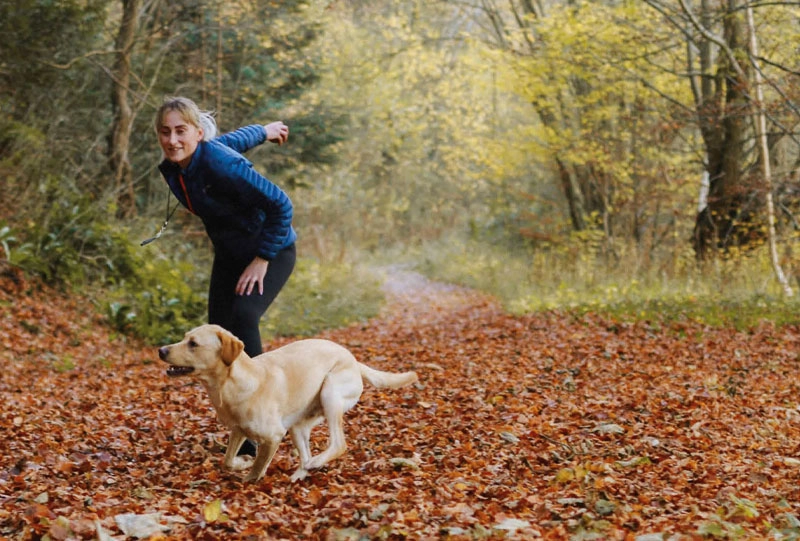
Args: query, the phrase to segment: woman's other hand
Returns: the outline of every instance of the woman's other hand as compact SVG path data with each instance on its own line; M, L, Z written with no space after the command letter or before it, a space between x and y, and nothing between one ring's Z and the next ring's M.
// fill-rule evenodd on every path
M264 126L266 130L268 141L281 145L288 140L289 130L288 126L281 121L276 121Z
M258 294L263 295L263 283L268 267L268 261L257 256L247 267L241 275L237 284L235 291L236 295L250 295L253 291L254 287L258 284Z

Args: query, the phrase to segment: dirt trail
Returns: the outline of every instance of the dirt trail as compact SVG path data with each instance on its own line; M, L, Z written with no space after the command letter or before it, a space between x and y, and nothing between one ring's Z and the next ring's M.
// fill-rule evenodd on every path
M428 324L452 318L454 314L477 307L492 312L500 312L500 305L489 296L463 287L429 280L420 273L400 268L391 268L387 270L383 289L387 297L386 307L381 317L391 324L403 323L410 326Z
M419 385L391 392L367 388L360 402L346 417L347 454L297 484L288 480L297 463L288 443L282 445L263 482L250 486L220 467L226 433L218 424L204 391L191 380L168 379L152 348L112 333L88 309L85 301L13 284L0 287L0 402L0 536L12 539L95 539L99 531L123 540L121 516L170 539L482 539L579 538L632 539L649 533L689 540L702 531L728 532L735 538L765 538L782 529L788 535L800 535L800 468L799 329L763 326L748 333L693 324L627 323L590 315L548 314L512 318L490 298L466 289L434 283L403 269L387 273L388 308L375 320L322 334L349 347L359 359L381 370L418 370ZM325 444L323 431L313 436L316 449Z

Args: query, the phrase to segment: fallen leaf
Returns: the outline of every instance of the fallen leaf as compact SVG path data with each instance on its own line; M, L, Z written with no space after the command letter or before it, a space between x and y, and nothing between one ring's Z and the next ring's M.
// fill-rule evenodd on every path
M603 434L621 434L625 432L625 429L619 425L614 423L602 423L592 429L592 432Z
M640 456L638 457L634 457L630 459L626 460L617 461L616 464L621 467L625 468L629 468L638 466L651 464L650 458L645 456Z
M505 431L500 433L500 437L505 441L514 444L519 443L519 438L514 434L510 432L505 432Z
M526 521L518 519L513 518L509 518L494 526L494 529L507 531L513 533L517 531L517 530L530 528L530 523Z
M132 513L118 514L114 518L117 525L126 536L141 539L146 538L164 532L169 531L170 528L160 523L161 517L161 513L152 513L140 515Z
M208 523L212 523L216 522L220 520L224 517L222 509L222 500L217 499L209 503L204 506L203 511L204 520Z
M418 460L412 458L398 457L394 457L389 460L390 464L391 464L397 468L407 468L415 470L419 469L419 464Z

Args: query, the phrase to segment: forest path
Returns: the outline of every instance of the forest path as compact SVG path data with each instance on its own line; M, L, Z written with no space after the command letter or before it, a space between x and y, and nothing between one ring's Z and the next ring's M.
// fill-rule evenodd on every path
M321 334L348 346L361 361L385 371L417 370L420 383L397 391L366 388L360 403L346 415L347 453L299 483L289 482L297 462L288 443L282 445L262 482L243 485L241 474L222 471L221 460L227 433L217 421L205 391L193 379L167 378L154 348L111 332L83 299L66 297L51 290L0 280L0 453L0 538L35 539L47 533L54 539L134 536L131 524L178 539L357 539L361 538L466 539L594 538L627 539L646 534L697 536L698 531L737 531L740 538L767 538L777 530L800 536L800 436L799 333L797 327L775 328L768 324L746 332L708 327L695 323L624 322L590 314L549 313L517 317L505 314L492 298L467 289L428 281L416 273L396 268L386 276L387 307L376 319ZM312 442L315 450L326 444L325 431L317 429Z
M383 290L387 297L387 305L380 317L395 324L402 322L409 325L428 324L452 318L454 313L458 313L466 309L477 308L491 312L501 311L499 304L488 295L463 287L430 280L420 273L400 267L391 267L386 270Z

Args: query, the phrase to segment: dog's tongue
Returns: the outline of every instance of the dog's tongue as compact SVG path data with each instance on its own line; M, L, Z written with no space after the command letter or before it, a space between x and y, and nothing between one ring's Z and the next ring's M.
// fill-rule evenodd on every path
M190 373L194 371L194 368L190 367L175 366L171 366L167 368L166 372L168 376L173 377L185 375Z

